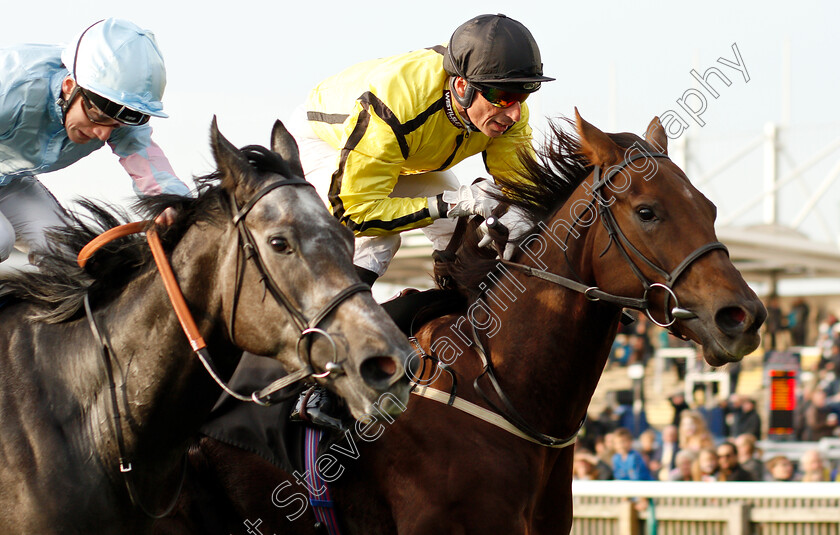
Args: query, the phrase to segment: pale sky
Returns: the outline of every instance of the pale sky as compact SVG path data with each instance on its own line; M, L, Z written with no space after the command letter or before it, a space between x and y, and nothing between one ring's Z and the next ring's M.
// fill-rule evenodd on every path
M839 2L822 1L774 2L747 1L661 2L575 2L557 1L487 2L307 1L165 2L161 0L41 2L6 2L0 46L25 42L65 43L93 21L110 16L126 18L155 33L167 64L168 84L163 103L170 119L153 119L154 135L182 179L192 186L191 177L213 170L207 134L212 115L217 115L221 131L236 145L267 144L274 118L285 119L316 82L354 63L446 42L455 27L477 14L501 12L526 24L541 47L545 73L556 78L529 100L536 129L543 129L545 116L573 116L575 105L586 119L605 130L642 133L653 116L676 111L689 125L683 133L703 155L695 172L711 169L749 139L760 135L765 123L789 119L790 131L801 135L802 153L789 149L790 167L818 148L840 137ZM128 178L107 147L66 170L40 177L66 206L78 195L119 202L133 199ZM744 194L734 185L760 173L761 153L731 180L715 181L704 191L725 211L735 209ZM689 90L704 93L707 106L698 126L677 103ZM728 87L717 77L710 82L719 95L716 99L703 92L689 71L705 72L715 66L731 81ZM461 181L470 182L481 170L480 162L459 167ZM840 200L835 200L827 231L840 230ZM733 45L738 48L746 74L724 64L736 60ZM783 84L785 50L789 50L790 86ZM817 183L840 156L814 170ZM738 221L743 224L761 216L759 211ZM687 96L687 105L700 105L696 97Z

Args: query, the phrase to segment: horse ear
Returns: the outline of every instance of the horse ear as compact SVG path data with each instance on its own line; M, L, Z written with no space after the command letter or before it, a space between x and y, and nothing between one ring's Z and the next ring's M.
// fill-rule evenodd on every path
M575 106L576 126L581 142L581 152L589 161L593 165L604 166L618 161L621 157L621 151L617 144L610 139L606 134L583 119Z
M271 140L271 145L272 151L280 155L283 160L288 164L292 172L301 177L305 176L300 162L298 146L294 138L288 131L280 120L276 120L272 129Z
M229 142L220 132L218 128L215 114L211 123L211 129L210 134L212 151L217 164L217 168L221 175L221 185L224 190L236 193L237 186L244 186L246 183L246 178L252 170L251 165L238 149Z
M656 150L667 155L667 137L663 127L658 116L655 116L649 124L644 136L646 141Z

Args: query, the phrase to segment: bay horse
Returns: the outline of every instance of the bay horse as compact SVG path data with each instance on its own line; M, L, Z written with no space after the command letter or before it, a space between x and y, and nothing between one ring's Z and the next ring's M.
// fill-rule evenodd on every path
M448 276L469 298L469 308L428 322L415 333L415 341L438 367L421 374L407 411L394 423L380 422L380 432L347 433L323 445L315 463L306 469L320 476L320 481L285 473L261 457L205 436L191 452L189 484L175 515L157 523L156 534L298 534L337 533L325 520L317 529L306 486L322 492L321 484L327 481L339 532L358 535L499 534L553 535L570 531L572 523L572 447L603 369L624 307L639 309L674 334L702 344L705 360L714 367L738 361L760 344L758 330L767 312L733 265L714 232L715 207L667 156L667 138L657 117L650 123L644 139L632 134L606 134L582 119L576 109L576 136L554 124L552 140L534 156L524 156L524 179L497 179L513 208L530 215L534 230L521 239L510 262L486 253L469 233Z
M290 372L333 389L359 419L374 411L393 415L409 399L403 364L412 347L356 276L352 263L353 236L331 216L303 176L294 140L278 120L272 133L272 151L254 146L238 150L220 134L214 117L210 137L218 171L197 179L197 197L161 196L143 200L137 207L152 219L170 206L177 208L177 220L168 227L153 226L207 351L196 351L197 341L186 337L143 238L128 236L107 244L93 254L83 270L75 261L75 253L102 231L117 224L126 215L86 200L89 215L74 215L70 227L56 230L53 252L41 262L39 272L9 274L1 279L7 293L0 316L0 533L75 534L147 534L156 516L177 496L188 443L219 397L221 382L230 377L243 351L281 361ZM253 398L266 404L267 391ZM217 359L203 365L208 354Z

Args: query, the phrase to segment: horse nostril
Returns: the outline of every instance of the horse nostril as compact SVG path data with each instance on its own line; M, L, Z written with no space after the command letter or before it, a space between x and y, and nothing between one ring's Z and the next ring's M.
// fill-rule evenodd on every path
M744 330L747 317L747 313L743 308L734 306L722 308L716 314L715 319L719 328L725 332L738 331Z
M364 381L372 386L390 383L393 378L398 372L398 363L393 357L387 356L378 356L366 359L360 366L360 373Z

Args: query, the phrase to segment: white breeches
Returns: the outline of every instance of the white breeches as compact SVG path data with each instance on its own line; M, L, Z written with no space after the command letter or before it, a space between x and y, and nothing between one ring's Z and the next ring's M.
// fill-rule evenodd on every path
M49 191L34 176L27 176L15 180L5 186L0 187L0 262L7 260L13 247L30 254L30 259L47 250L47 241L45 233L50 227L66 225L64 211Z

